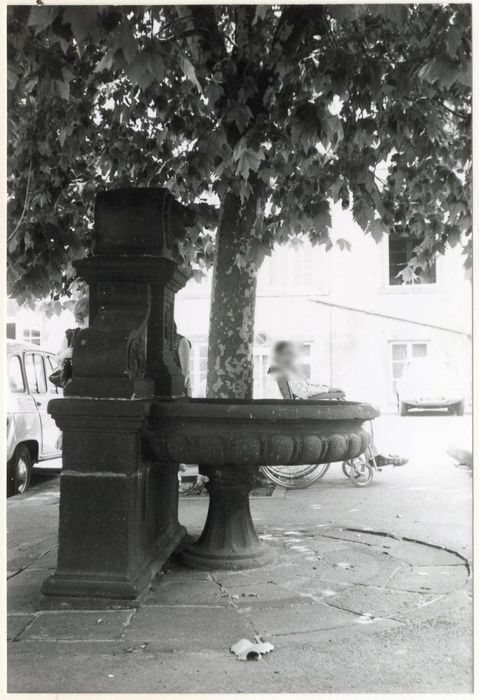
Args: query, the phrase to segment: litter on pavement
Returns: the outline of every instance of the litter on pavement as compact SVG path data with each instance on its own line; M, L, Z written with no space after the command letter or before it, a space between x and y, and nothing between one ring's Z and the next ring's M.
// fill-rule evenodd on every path
M270 642L263 642L259 637L255 637L256 642L254 643L247 639L241 639L230 648L230 651L235 654L238 660L244 661L249 660L247 661L253 660L257 661L261 659L262 655L270 652L275 648Z

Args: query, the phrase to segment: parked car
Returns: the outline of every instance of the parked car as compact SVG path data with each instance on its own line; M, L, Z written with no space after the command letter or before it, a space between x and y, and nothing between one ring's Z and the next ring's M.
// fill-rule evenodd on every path
M396 388L399 412L401 416L407 415L409 409L420 408L434 409L439 408L448 408L449 412L460 416L464 415L464 389L452 367L444 360L424 357L412 359L406 366L402 376L397 382Z
M52 468L52 459L58 459L62 453L58 448L58 440L60 433L53 419L47 412L47 405L50 398L56 397L62 392L48 381L48 377L56 367L55 355L35 345L8 340L7 345L7 372L8 382L7 405L7 494L11 495L25 492L29 486L33 468Z

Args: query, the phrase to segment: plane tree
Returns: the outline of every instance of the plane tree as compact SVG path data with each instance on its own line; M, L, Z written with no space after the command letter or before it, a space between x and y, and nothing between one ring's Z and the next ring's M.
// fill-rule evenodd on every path
M249 397L252 389L252 354L257 270L275 244L306 236L314 244L331 248L331 203L340 202L365 232L379 242L383 235L407 236L414 241L412 256L401 275L410 284L448 246L463 245L466 265L470 264L471 110L471 7L465 4L378 5L74 6L8 7L8 83L9 173L8 231L9 293L21 303L47 297L59 304L75 280L71 261L89 252L93 224L92 207L97 189L114 186L166 186L174 196L197 211L197 222L175 252L197 274L213 263L213 283L208 356L208 395L218 397Z

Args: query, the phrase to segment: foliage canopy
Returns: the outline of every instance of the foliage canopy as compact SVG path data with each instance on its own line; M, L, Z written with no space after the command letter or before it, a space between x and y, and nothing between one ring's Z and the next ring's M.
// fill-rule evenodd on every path
M330 200L351 208L358 224L378 240L386 231L417 238L414 256L403 274L407 281L436 254L470 236L471 111L471 5L388 5L134 6L9 6L8 13L9 146L9 191L8 220L9 292L22 303L51 294L54 300L66 292L74 276L71 261L87 252L92 228L92 206L96 189L114 185L167 186L176 197L198 209L198 223L177 252L197 269L212 262L214 232L227 194L237 195L245 208L253 196L258 204L248 238L233 260L239 267L268 253L275 242L305 234L315 243L330 246Z

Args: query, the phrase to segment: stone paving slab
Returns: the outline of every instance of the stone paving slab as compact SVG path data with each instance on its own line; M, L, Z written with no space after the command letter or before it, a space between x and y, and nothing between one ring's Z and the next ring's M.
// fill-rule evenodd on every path
M250 636L255 633L248 620L240 615L238 611L232 607L202 607L186 605L182 606L144 607L135 614L126 632L125 638L129 640L155 641L158 647L165 651L176 652L183 652L203 650L229 650L230 646L240 639Z
M229 605L228 595L212 580L197 580L193 579L185 580L177 580L176 575L172 580L168 580L168 576L161 576L155 580L153 587L144 600L144 605L180 605L182 604L208 606Z
M8 579L7 588L7 613L27 613L37 611L40 599L40 589L44 579L48 573L41 570L33 570L27 569Z
M232 589L238 586L246 586L255 584L268 583L277 584L288 581L295 580L298 574L298 570L293 561L289 561L284 558L278 558L275 566L270 565L257 569L245 571L232 572L226 571L216 571L211 574L214 580L219 584L228 589Z
M279 611L276 606L268 605L249 610L243 610L243 614L249 618L257 633L268 638L277 635L284 635L293 632L317 631L354 625L358 616L339 609L333 608L327 605L310 601L307 605L295 604L283 605Z
M7 616L7 640L12 641L20 636L20 635L34 618L34 616L30 614L15 614Z
M267 583L255 583L243 586L224 587L230 601L240 609L246 607L258 607L266 604L272 606L281 606L291 604L299 604L309 601L301 597L297 592L272 582Z
M21 636L22 640L50 640L54 641L61 640L81 640L104 641L117 639L121 638L135 611L126 611L76 612L72 611L64 612L44 612L38 615L27 629Z
M437 593L444 593L451 592L465 585L468 577L468 573L464 566L418 566L409 568L403 568L393 575L388 585L391 588L403 591L431 591Z
M393 590L382 588L364 587L360 586L350 589L331 598L328 602L331 606L351 611L359 615L366 615L374 618L379 617L397 618L407 613L414 615L419 608L439 598L436 594L425 595L425 594Z

